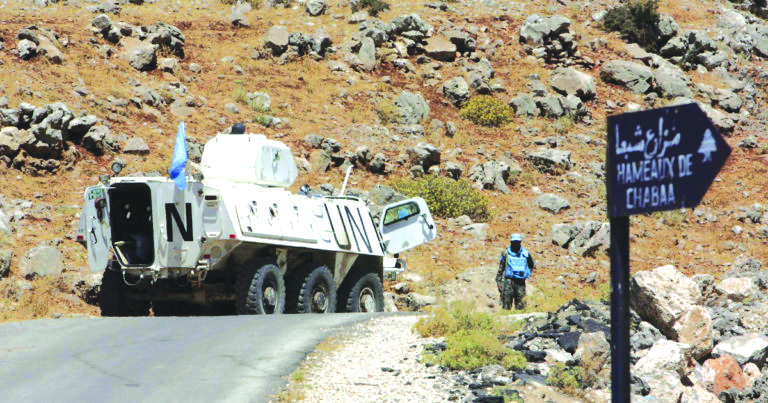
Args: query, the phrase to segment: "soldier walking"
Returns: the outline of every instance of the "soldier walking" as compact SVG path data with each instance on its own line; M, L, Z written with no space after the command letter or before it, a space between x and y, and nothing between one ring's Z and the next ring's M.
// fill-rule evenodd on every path
M517 233L513 233L510 237L510 243L509 247L505 249L501 255L496 280L499 290L501 294L502 308L506 310L511 309L514 301L515 308L520 310L525 308L524 298L525 296L525 282L531 275L534 268L534 262L528 250L521 246L522 238L521 234Z

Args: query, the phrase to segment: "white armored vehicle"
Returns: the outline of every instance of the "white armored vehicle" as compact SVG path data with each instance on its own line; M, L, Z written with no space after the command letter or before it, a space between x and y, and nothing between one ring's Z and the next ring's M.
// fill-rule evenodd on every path
M291 193L287 189L295 180L297 171L291 151L283 143L252 134L218 134L205 145L200 168L203 179L188 181L183 191L167 177L113 177L85 190L85 204L78 229L78 240L86 244L91 271L103 271L100 305L103 316L149 315L150 306L156 315L180 315L198 312L200 308L231 307L239 314L278 313L286 312L383 311L383 272L402 270L404 263L396 254L435 239L436 227L426 204L421 197L405 200L385 206L379 223L375 223L365 203L357 198L343 195L326 197Z

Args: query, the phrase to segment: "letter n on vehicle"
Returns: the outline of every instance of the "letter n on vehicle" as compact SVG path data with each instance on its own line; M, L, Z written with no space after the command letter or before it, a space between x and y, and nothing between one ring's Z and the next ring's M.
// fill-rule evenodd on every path
M173 242L173 235L172 220L175 222L184 241L193 241L193 236L192 208L191 203L185 203L186 223L186 227L184 224L178 211L173 203L166 203L165 206L166 219L167 235L167 242Z

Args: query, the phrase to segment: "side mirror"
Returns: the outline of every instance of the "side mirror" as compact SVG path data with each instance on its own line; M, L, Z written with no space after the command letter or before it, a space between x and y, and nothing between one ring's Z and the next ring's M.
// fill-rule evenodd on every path
M119 174L125 166L126 164L122 161L118 159L114 161L111 165L111 169L115 175Z

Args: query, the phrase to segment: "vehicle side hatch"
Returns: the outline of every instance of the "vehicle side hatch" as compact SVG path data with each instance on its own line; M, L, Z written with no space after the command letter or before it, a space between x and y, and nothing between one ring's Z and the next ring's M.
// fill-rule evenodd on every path
M84 222L85 238L88 254L89 265L92 272L100 272L106 269L110 257L111 239L111 233L109 217L109 211L108 194L103 184L86 188L84 195L85 202L82 219Z
M410 249L433 240L437 234L437 229L426 202L421 197L415 197L385 206L379 227L386 251L391 254L399 253Z

